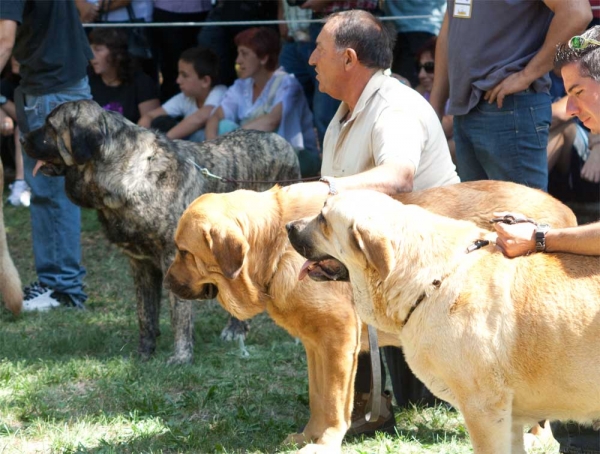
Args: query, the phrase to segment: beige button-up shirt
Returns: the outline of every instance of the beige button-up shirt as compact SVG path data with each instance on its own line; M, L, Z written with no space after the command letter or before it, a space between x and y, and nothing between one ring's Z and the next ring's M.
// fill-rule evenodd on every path
M327 129L324 141L321 175L326 176L341 177L354 175L380 165L386 162L411 162L416 170L412 189L419 190L461 182L453 164L441 124L434 110L423 96L414 90L402 84L397 80L378 71L372 77L364 89L350 118L343 121L349 109L346 103L342 103Z

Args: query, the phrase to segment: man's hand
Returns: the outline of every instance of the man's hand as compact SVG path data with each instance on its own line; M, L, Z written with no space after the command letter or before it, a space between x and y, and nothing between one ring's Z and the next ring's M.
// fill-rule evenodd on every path
M594 144L590 144L590 153L586 161L581 170L581 177L586 180L595 183L600 183L600 143Z
M14 134L14 129L15 127L13 119L9 116L2 110L0 108L0 135L5 136L9 136Z
M512 94L525 90L531 85L532 81L524 75L524 71L519 71L521 72L514 73L509 76L492 89L486 92L483 98L490 103L497 102L498 108L502 108L503 102L505 97Z
M496 246L508 257L515 257L528 254L536 251L535 237L536 225L531 222L518 222L513 224L509 224L504 222L497 222L493 224L497 234ZM500 212L493 215L498 218L509 215L516 219L525 218L522 214L516 213Z

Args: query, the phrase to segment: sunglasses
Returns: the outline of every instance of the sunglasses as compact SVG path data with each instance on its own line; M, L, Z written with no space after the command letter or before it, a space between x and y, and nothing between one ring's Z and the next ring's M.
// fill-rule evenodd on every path
M580 50L585 49L591 45L600 46L600 41L588 38L585 38L581 36L574 36L569 40L568 45L570 49L576 50Z
M417 73L420 72L421 69L424 69L426 73L431 74L435 73L434 72L434 62L430 62L432 61L421 64L417 64Z

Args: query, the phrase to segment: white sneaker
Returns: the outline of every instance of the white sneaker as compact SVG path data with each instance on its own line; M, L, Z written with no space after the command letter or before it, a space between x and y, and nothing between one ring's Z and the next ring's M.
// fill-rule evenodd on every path
M56 307L60 306L60 302L51 297L52 289L43 284L38 282L35 282L28 287L25 287L24 292L23 311L46 311Z
M24 180L15 180L13 184L9 185L9 188L11 192L8 198L9 203L10 203L14 206L22 206L29 207L30 203L31 193L30 188Z

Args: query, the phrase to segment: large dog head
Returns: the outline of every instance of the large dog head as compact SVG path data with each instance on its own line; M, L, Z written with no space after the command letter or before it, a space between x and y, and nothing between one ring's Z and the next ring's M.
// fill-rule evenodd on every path
M23 140L24 151L31 157L44 163L39 168L44 175L51 176L63 175L67 167L84 164L90 160L103 143L106 128L105 121L106 112L95 101L82 100L62 104L54 109L47 117L44 126L26 134Z
M296 251L308 259L300 273L301 280L307 275L316 280L350 280L349 267L364 270L375 270L381 279L385 279L393 268L395 261L391 232L388 236L384 230L389 227L390 219L385 219L385 213L389 213L388 204L400 205L402 204L386 196L369 191L348 191L343 194L328 198L319 214L311 219L303 219L287 224L289 240Z
M174 293L184 299L209 299L217 297L225 309L239 319L247 319L265 310L268 298L260 274L267 276L272 273L270 261L274 261L266 253L263 259L270 263L261 263L253 271L249 256L253 251L262 254L269 248L269 244L251 244L255 235L250 231L258 224L248 220L248 207L256 206L259 193L241 190L226 194L205 194L194 201L184 212L179 221L175 235L176 255L165 277L165 286ZM270 229L266 225L258 228ZM263 238L270 237L266 233Z

